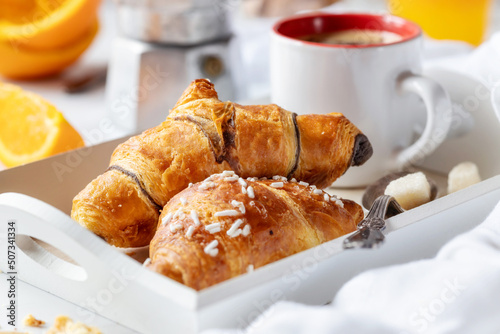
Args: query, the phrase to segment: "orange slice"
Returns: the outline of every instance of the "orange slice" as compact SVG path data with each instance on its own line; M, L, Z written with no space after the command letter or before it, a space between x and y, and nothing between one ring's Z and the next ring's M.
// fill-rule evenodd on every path
M33 93L24 91L20 87L0 82L0 161L7 167L13 167L41 159L59 153L84 146L84 141L77 131L67 122L61 113L52 105L41 97Z
M30 47L31 49L42 50L46 50L63 47L74 43L75 39L82 35L89 30L96 18L100 0L0 0L0 41L18 46Z
M58 73L76 61L90 45L94 39L98 31L99 27L97 21L94 21L94 25L81 38L77 39L75 44L72 44L66 47L47 51L36 51L7 43L0 42L0 75L13 79L30 79L42 77Z

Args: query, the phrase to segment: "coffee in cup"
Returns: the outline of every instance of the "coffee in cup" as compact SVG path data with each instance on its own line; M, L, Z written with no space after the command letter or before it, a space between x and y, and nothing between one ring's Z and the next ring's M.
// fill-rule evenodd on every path
M329 33L323 33L301 36L297 37L300 40L317 43L335 45L364 45L387 44L398 42L404 39L398 34L393 32L385 31L362 29L347 29L345 30L337 31Z

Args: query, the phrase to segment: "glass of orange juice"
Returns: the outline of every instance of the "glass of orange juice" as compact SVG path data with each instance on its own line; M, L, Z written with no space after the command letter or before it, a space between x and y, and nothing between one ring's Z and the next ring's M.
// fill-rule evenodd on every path
M437 39L447 39L464 41L477 46L483 41L488 27L489 19L489 12L492 4L492 0L387 0L389 8L392 14L406 18L415 22L421 26L423 30L429 37Z

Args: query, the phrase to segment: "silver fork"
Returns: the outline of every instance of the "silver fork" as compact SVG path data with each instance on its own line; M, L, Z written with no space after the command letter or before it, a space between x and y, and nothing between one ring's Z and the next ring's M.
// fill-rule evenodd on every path
M343 249L353 249L366 248L371 249L380 247L386 238L382 232L386 226L385 219L403 212L404 211L396 200L392 196L384 195L377 198L374 202L366 217L358 224L356 232L344 240L343 245Z

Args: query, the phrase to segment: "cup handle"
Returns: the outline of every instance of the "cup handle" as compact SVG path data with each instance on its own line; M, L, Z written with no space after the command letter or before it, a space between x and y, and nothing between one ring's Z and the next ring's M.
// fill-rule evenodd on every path
M449 97L446 91L438 83L431 79L412 73L405 73L399 77L397 85L400 93L415 93L421 97L426 107L427 115L427 122L421 137L411 146L398 153L396 158L399 166L405 166L409 164L414 164L431 153L445 140L450 128L452 120L451 115L452 105Z

